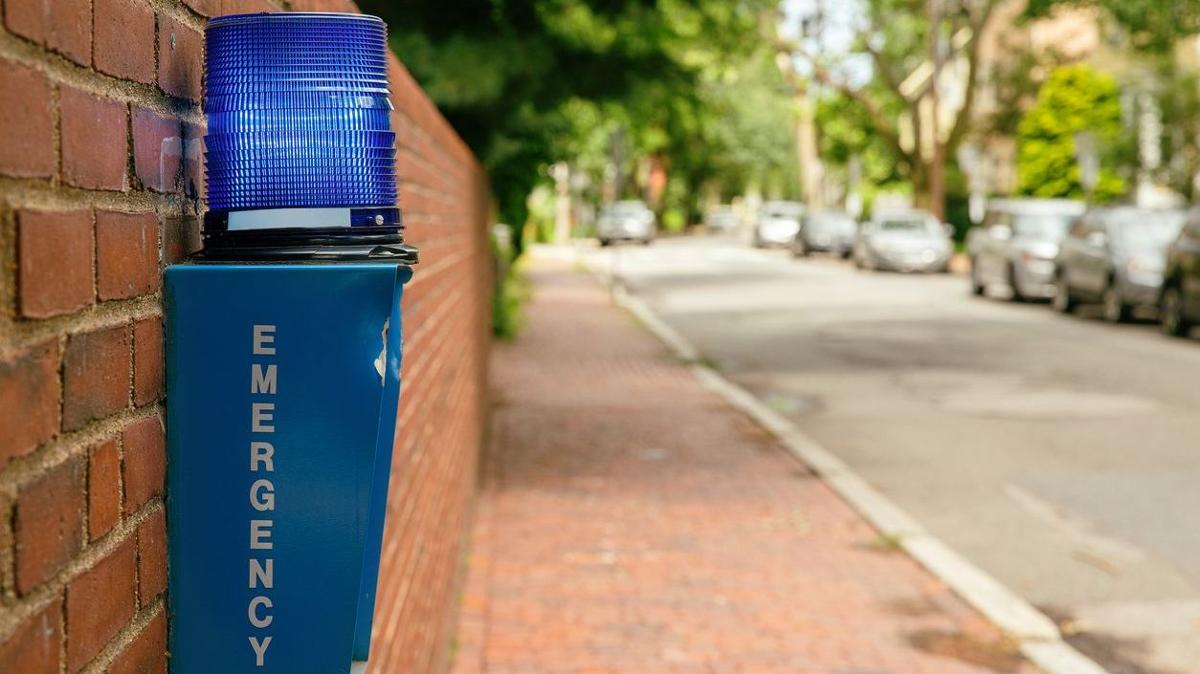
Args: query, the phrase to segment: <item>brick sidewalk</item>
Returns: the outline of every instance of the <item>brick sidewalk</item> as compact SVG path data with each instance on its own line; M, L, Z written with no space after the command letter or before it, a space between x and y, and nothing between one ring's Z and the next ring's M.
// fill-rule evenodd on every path
M497 401L464 592L453 674L749 673L900 674L1034 671L993 628L912 561L896 551L823 484L764 433L702 386L628 315L610 306L606 292L563 262L535 258L530 275L536 294L527 309L528 326L516 344L498 346L493 357Z

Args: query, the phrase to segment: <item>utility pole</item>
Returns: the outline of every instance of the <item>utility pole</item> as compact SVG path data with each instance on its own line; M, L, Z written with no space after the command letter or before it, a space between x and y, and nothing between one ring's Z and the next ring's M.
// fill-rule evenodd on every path
M945 219L945 199L944 178L945 148L941 138L940 121L940 97L939 86L943 63L942 34L941 26L942 18L942 0L928 0L928 7L931 36L930 43L930 58L932 66L930 93L930 156L930 164L927 178L928 186L929 208L938 219Z

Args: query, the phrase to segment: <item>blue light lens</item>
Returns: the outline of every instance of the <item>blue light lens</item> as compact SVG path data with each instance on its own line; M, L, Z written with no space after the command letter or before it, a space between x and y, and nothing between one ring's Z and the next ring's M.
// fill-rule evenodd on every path
M376 17L354 14L283 13L226 16L210 20L206 34L206 94L204 108L209 121L205 147L209 208L214 211L271 208L338 207L391 207L396 203L395 138L391 124L392 107L389 96L386 25Z

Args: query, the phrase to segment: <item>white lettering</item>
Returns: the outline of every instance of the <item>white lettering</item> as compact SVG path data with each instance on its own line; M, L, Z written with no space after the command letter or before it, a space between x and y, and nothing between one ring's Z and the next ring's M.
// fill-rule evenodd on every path
M265 566L262 560L251 558L249 561L249 589L255 589L261 587L268 589L273 589L273 559L265 559Z
M252 363L252 378L251 393L275 394L277 387L277 368L276 364L268 364L264 370L262 365L258 363Z
M250 549L255 550L268 550L273 549L273 543L270 539L273 520L250 520Z
M250 602L248 608L248 619L252 626L261 629L268 627L273 621L273 617L269 612L263 617L259 617L257 609L260 606L268 609L273 607L272 603L269 598L260 595L253 598Z
M252 353L255 355L275 355L275 349L274 344L276 325L253 325L253 348Z
M263 667L266 652L273 638L269 636L261 640L253 636L248 638L256 656L256 667Z
M250 449L251 453L250 462L250 471L257 471L260 464L265 465L266 472L273 472L273 458L274 448L272 444L267 442L256 441L250 443Z
M274 403L251 403L252 421L252 431L256 433L274 433L274 428L273 421Z
M267 591L274 588L274 560L253 558L255 551L273 549L273 519L250 519L249 535L248 586L250 590L263 589L247 603L247 617L252 629L263 630L273 625L273 603ZM251 483L248 496L251 507L259 513L275 511L276 491L273 481L257 476L262 472L273 473L275 446L253 435L249 441ZM250 394L273 396L277 394L278 368L276 363L252 362L250 366ZM275 402L259 402L251 400L251 430L253 434L269 434L275 431ZM271 324L252 325L252 356L275 356L276 325ZM255 655L257 669L264 667L266 655L273 636L249 636L249 642Z
M259 479L252 484L250 492L250 501L253 508L260 512L273 511L275 507L274 484L268 480L264 479Z

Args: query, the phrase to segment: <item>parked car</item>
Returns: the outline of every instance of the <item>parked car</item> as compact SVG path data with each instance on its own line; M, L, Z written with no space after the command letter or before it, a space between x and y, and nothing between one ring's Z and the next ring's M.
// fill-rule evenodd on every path
M1073 222L1084 214L1085 205L1080 201L1049 199L1007 199L990 201L981 226L973 228L968 234L967 249L971 264L971 287L974 294L982 295L988 286L1002 284L1009 287L1013 301L1053 298L1055 291L1055 262L1060 244Z
M1137 307L1157 306L1163 283L1167 246L1180 233L1188 214L1181 210L1151 210L1128 207L1094 209L1075 222L1062 242L1055 264L1056 292L1053 304L1058 311L1067 313L1083 302L1102 303L1104 319L1114 322L1126 321Z
M909 211L879 214L863 226L855 243L854 256L856 266L866 269L911 272L947 272L953 248L948 228L929 212L913 210Z
M849 257L853 250L858 231L858 224L853 217L843 211L817 211L805 214L801 219L800 228L793 242L793 253L797 256L806 256L814 252L824 252L833 253L843 257Z
M804 204L798 202L780 201L768 201L762 205L755 222L754 233L754 245L758 247L779 246L791 246L800 228L800 220L806 210Z
M1165 333L1172 336L1187 336L1193 326L1200 324L1200 213L1193 212L1188 222L1174 242L1169 245L1167 253L1163 285L1159 301L1161 325Z
M710 208L705 212L703 220L704 225L711 231L716 232L731 232L736 231L741 223L741 219L733 206L723 205Z
M655 215L643 202L636 200L628 200L614 203L602 209L596 224L596 232L601 246L606 246L619 241L633 241L648 245L655 239L657 229Z

